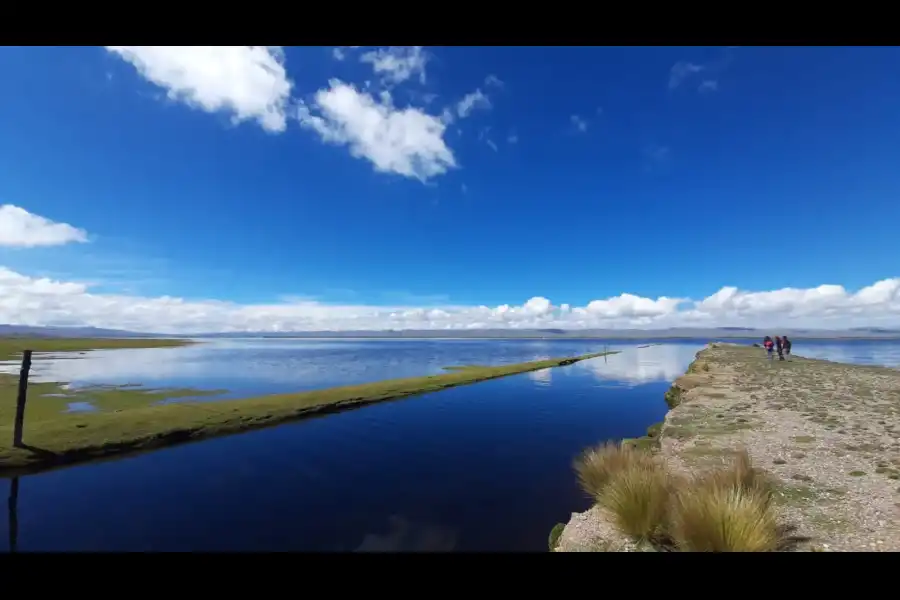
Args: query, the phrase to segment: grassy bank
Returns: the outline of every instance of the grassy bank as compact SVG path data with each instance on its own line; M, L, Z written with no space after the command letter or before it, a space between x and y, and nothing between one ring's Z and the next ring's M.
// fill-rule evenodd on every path
M589 511L574 516L560 536L559 550L627 551L660 549L713 550L900 551L900 486L900 370L792 357L789 361L768 361L761 349L729 344L715 344L700 352L684 376L677 379L665 397L670 410L663 424L651 428L646 437L627 441L617 447L601 446L587 451L575 465L583 488L597 501Z
M62 413L56 410L35 408L48 400L45 394L58 392L58 384L38 384L30 389L24 439L27 448L12 447L12 420L8 411L14 401L14 389L0 388L0 406L5 406L0 434L0 475L39 471L57 466L135 452L256 429L313 416L512 375L565 365L606 354L601 352L574 357L558 358L499 366L467 366L439 375L391 380L298 393L282 394L243 399L212 402L183 402L161 405L151 403L149 395L135 403L139 389L108 388L109 394L102 403L104 410L90 413ZM181 395L196 395L196 390L182 390ZM163 390L157 393L168 394L172 392Z

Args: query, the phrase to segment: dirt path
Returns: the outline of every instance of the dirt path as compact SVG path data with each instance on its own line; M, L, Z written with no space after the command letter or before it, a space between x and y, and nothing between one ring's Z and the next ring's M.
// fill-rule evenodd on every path
M686 375L676 381L668 396L677 406L669 412L661 432L659 450L672 470L689 473L723 464L734 450L745 447L756 464L781 480L776 494L781 521L792 529L796 550L829 551L900 551L900 369L851 365L794 357L789 361L768 361L760 348L721 344L702 350ZM634 546L623 542L596 508L573 516L560 537L558 551L631 550Z

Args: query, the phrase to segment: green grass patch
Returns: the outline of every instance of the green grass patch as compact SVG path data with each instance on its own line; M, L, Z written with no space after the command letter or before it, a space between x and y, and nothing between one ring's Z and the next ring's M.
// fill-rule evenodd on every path
M668 391L664 394L664 398L670 410L675 408L682 403L682 392L680 388L673 384Z
M59 393L59 384L35 384L29 388L29 401L26 411L23 448L12 447L12 417L15 400L15 376L5 376L0 391L0 405L5 407L0 427L0 476L39 471L61 465L92 460L261 428L317 415L327 414L374 403L434 392L449 388L517 374L565 365L606 354L600 352L575 357L557 358L508 365L473 367L432 376L398 379L298 393L279 394L245 399L210 402L185 401L169 404L154 404L162 397L171 398L180 391L166 390L151 391L129 388L114 388L82 392L93 395L92 402L104 410L81 413L61 413L57 409L73 399L49 397L55 407L42 408L48 393ZM91 349L89 344L79 346L72 344L69 349ZM193 390L180 390L183 395L192 396L199 393ZM133 342L133 340L97 340L101 342ZM59 347L48 347L47 351L59 351ZM141 347L135 344L117 347Z
M548 546L550 551L554 551L558 545L559 539L565 527L565 523L556 523L551 530L548 539Z

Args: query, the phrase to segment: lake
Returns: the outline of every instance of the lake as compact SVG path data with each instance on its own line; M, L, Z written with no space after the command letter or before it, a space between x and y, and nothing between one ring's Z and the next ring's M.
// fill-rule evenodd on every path
M622 353L569 366L500 379L315 419L91 465L77 466L19 479L16 541L18 550L201 550L412 551L545 551L551 526L590 506L571 474L572 459L585 447L607 439L638 436L667 412L663 396L671 381L683 372L705 341L678 341L638 348L650 341L502 340L219 340L202 345L171 349L96 351L76 359L38 357L33 372L36 379L70 381L73 385L139 383L152 387L226 388L232 396L301 390L439 372L448 365L509 363L602 350L605 345ZM795 343L796 354L850 362L900 366L900 342L805 342ZM9 539L10 519L0 519L0 539Z

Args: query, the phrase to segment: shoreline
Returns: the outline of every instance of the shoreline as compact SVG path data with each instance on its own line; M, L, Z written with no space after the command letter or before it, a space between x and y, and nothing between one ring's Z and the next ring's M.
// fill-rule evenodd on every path
M180 444L236 434L353 409L372 404L396 400L523 373L570 365L581 361L618 353L610 351L497 366L462 366L437 375L379 381L370 383L308 391L211 402L183 402L159 405L155 403L134 408L125 406L111 412L45 413L42 419L29 419L31 406L41 393L30 393L26 411L23 448L12 446L12 421L6 418L0 428L0 478L31 474L64 466L123 456ZM0 385L0 394L5 404L14 403L14 391L9 384L16 375L0 375L0 383L7 386ZM44 387L43 394L60 384L34 384L28 389ZM141 390L112 390L129 395L125 403ZM192 390L178 390L183 397ZM108 410L116 407L107 403Z
M623 445L652 452L677 476L693 476L724 467L743 449L773 485L774 512L785 531L791 531L791 551L900 551L900 369L792 357L790 361L768 361L760 349L732 344L712 344L698 353L685 374L675 380L664 396L670 409L663 422L650 427L645 437L621 441ZM583 513L573 513L568 523L556 526L550 538L551 551L653 551L653 546L636 544L618 531L605 511L596 504Z

